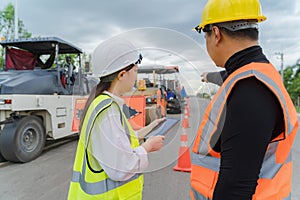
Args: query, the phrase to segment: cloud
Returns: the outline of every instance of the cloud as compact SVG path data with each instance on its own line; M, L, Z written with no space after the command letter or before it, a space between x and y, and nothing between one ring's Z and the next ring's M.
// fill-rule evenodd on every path
M208 56L205 49L205 42L203 36L191 30L201 21L201 12L206 1L159 0L147 1L129 0L125 1L119 0L110 1L84 0L63 1L55 0L50 1L28 0L24 1L18 0L18 8L19 18L23 20L25 27L36 36L58 36L80 47L86 52L91 53L96 46L102 41L108 39L109 37L133 30L137 33L136 29L141 29L145 27L153 27L174 30L169 32L170 36L164 35L163 31L159 32L148 29L148 32L138 33L138 41L133 35L129 36L141 46L148 47L166 49L178 57L179 55L183 56L185 60L189 60L190 64L202 70L218 70L213 65ZM295 64L300 57L300 38L299 34L300 30L300 4L298 0L289 0L283 1L275 0L261 0L263 12L267 17L267 21L260 23L260 42L267 56L278 70L280 67L280 61L275 54L275 52L284 52L284 66ZM158 58L158 54L165 54L165 52L157 52L148 58L149 62L153 62ZM17 0L1 0L0 5L1 10L10 2L15 3ZM166 58L159 60L168 63L176 60L174 55L172 58ZM176 38L176 34L180 39Z

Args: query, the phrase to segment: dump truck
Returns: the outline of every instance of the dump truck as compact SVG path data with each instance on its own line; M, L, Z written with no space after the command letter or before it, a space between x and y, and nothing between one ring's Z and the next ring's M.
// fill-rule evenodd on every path
M44 148L46 140L55 140L69 136L78 134L79 128L80 115L85 105L89 93L92 87L97 84L97 80L86 75L82 72L81 63L81 58L82 50L70 43L62 39L55 37L46 37L44 38L36 38L5 40L0 42L4 52L4 65L0 73L0 160L6 160L14 162L28 162L36 158L40 155Z

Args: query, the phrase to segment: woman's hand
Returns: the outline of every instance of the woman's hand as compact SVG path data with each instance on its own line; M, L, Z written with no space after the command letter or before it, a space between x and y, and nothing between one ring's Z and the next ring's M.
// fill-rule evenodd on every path
M163 142L165 138L165 136L152 136L154 137L150 137L146 140L147 141L140 146L143 146L147 152L148 153L155 151L157 151L161 149L163 145Z

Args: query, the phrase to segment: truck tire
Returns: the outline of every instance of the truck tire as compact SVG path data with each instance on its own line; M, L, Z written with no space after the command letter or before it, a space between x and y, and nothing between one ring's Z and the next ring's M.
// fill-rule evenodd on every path
M180 106L180 101L177 99L171 99L173 100L168 100L168 105L170 105L168 108L168 112L166 113L171 114L180 114L182 111L181 104Z
M4 158L10 161L15 162L22 162L22 163L31 161L38 157L41 153L44 147L45 143L45 130L42 123L41 119L35 116L26 116L14 122L5 125L0 136L0 150Z

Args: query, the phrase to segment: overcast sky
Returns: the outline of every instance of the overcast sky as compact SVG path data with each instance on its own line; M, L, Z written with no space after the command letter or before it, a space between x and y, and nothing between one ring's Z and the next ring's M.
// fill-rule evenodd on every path
M205 50L205 45L203 36L191 30L200 22L201 12L206 1L204 0L162 0L141 1L135 0L115 0L111 1L99 0L74 0L70 1L62 0L17 0L18 15L23 22L28 31L35 36L56 36L75 44L89 54L100 42L118 34L127 34L130 39L134 40L143 48L148 48L146 55L149 62L174 64L178 65L180 59L194 66L199 71L189 74L185 79L190 79L190 84L195 85L199 84L198 80L201 73L209 68L216 69L211 62ZM267 21L260 23L260 43L270 61L274 64L277 69L280 69L280 59L274 53L280 52L284 53L284 66L290 65L294 65L300 57L300 4L299 0L287 0L283 1L275 0L261 0L263 12L267 17ZM14 4L16 0L0 0L0 7L2 11L10 1Z

